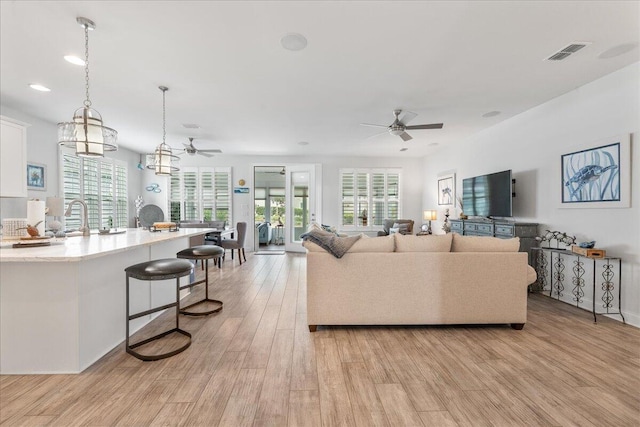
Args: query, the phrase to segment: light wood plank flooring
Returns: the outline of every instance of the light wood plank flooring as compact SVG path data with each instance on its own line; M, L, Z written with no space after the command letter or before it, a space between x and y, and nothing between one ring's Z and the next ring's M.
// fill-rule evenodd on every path
M308 331L306 321L305 255L263 256L249 254L242 267L228 258L221 270L211 266L212 296L226 302L222 313L202 318L181 317L181 326L194 334L191 348L172 358L155 362L140 362L118 347L80 375L0 376L0 424L8 426L30 425L145 426L150 425L223 426L267 425L278 426L403 426L640 426L640 330L603 317L595 325L589 313L533 293L529 298L529 321L521 332L507 326L433 327L325 327L312 334ZM171 320L169 315L156 320L144 333L151 333ZM155 350L166 349L168 344L163 342Z

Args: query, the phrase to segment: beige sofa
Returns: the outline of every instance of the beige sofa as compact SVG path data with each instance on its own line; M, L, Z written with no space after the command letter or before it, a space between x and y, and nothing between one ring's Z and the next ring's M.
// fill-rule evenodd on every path
M527 253L518 252L519 239L499 239L491 237L475 237L450 234L439 236L419 236L395 234L387 237L360 238L342 258L338 259L312 242L304 242L307 253L307 319L310 331L315 332L317 325L427 325L460 324L510 324L515 329L522 329L526 322L527 308L527 286L535 281L535 272L527 263Z

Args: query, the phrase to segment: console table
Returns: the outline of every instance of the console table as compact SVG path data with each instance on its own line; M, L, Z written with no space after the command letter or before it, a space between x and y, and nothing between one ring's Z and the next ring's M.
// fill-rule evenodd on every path
M530 249L536 246L538 242L535 239L538 233L538 223L510 222L506 221L482 219L468 219L464 220L458 219L450 219L451 227L451 231L462 235L479 236L489 236L508 239L507 238L520 237L520 246L519 251L529 253L529 264L533 266L533 261Z
M574 304L579 308L593 312L594 322L597 322L596 314L613 314L620 315L624 324L626 322L621 311L621 283L622 260L617 257L591 258L567 250L548 248L533 248L537 276L538 290L543 292L548 290L551 297L567 303ZM565 271L567 262L571 262L572 275L570 279L572 287L570 296L565 294ZM591 295L584 295L590 277L592 291ZM603 311L597 311L596 302L597 298L601 299ZM601 281L600 286L596 286L598 269L601 269ZM615 307L616 298L618 311L612 311ZM588 297L591 297L590 310L588 302Z

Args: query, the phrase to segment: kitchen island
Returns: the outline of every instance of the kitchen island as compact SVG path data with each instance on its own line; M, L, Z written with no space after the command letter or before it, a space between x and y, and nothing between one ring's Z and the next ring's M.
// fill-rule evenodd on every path
M134 264L160 258L174 258L177 252L190 246L190 240L211 231L209 228L188 228L172 232L166 231L156 232L140 229L128 229L126 233L116 234L69 237L61 241L52 241L51 246L24 248L12 248L12 242L3 242L0 246L0 374L79 373L124 341L126 317L125 296L125 268ZM136 281L131 291L131 311L138 312L175 301L175 280L148 282ZM153 314L131 322L131 330L136 331L154 318ZM181 279L186 284L189 276Z

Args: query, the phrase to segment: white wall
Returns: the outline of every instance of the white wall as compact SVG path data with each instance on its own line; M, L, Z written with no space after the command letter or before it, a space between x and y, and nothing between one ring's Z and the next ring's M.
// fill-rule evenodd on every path
M43 200L50 196L62 196L59 179L59 160L57 138L57 124L48 122L6 106L0 106L0 114L30 124L27 130L27 161L46 165L46 191L40 191L28 190L28 198L0 198L0 218L26 217L26 210L27 200L36 198ZM115 152L106 153L107 157L118 159L126 162L128 166L129 215L130 219L130 226L133 226L133 219L135 215L135 197L141 192L142 178L143 172L136 169L139 158L138 154L125 148L120 148ZM68 117L74 112L70 111Z
M516 220L538 222L540 231L557 230L577 236L578 242L596 240L599 248L606 249L609 255L622 257L624 263L622 273L622 310L629 323L640 326L640 173L638 169L640 162L639 132L640 128L640 63L636 63L496 125L454 146L443 149L424 159L424 176L423 207L427 209L437 205L436 179L439 174L446 171L455 171L458 195L463 178L509 169L515 173L517 196L514 200L514 214ZM620 134L631 134L632 201L631 208L571 209L559 208L559 190L560 155L588 147L600 140ZM439 220L436 230L442 226Z

